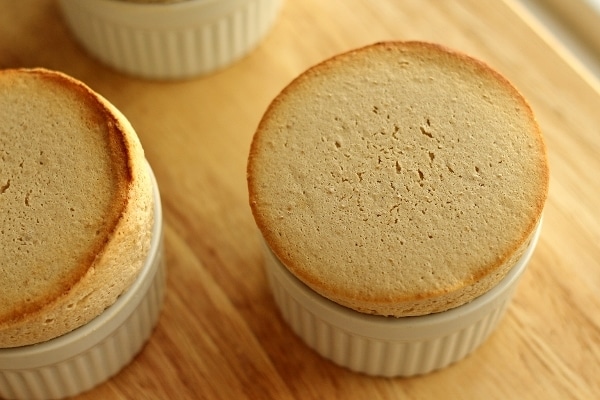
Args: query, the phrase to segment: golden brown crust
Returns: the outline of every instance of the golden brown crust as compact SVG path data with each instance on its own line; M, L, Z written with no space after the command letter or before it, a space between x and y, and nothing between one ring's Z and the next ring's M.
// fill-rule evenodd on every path
M66 333L88 322L113 303L120 294L129 287L143 263L149 244L149 233L152 222L152 203L151 186L141 146L133 129L122 115L102 97L80 82L62 73L40 69L0 70L0 95L3 144L2 156L6 167L0 174L5 189L0 196L0 206L9 210L0 220L0 246L7 256L0 270L0 348L19 346L41 342Z
M418 42L394 42L377 44L341 54L312 67L289 84L271 103L258 127L250 149L247 174L250 203L256 222L269 246L288 269L317 292L337 302L363 312L400 316L437 312L463 304L488 290L508 272L527 244L540 217L548 191L548 172L544 141L529 104L505 78L480 61L434 44Z

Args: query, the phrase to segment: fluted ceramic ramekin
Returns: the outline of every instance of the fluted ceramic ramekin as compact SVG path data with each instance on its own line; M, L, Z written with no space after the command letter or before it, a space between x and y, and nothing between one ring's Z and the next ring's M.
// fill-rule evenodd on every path
M257 46L267 33L275 21L283 0L188 0L171 3L143 3L114 0L58 0L68 26L76 38L88 52L104 63L124 73L147 79L182 79L207 74L227 66L242 58Z
M73 396L90 389L113 376L132 360L149 338L158 320L163 301L165 285L165 270L163 258L162 215L159 191L154 177L152 173L154 204L154 223L150 249L144 265L133 285L99 316L87 324L71 332L43 343L15 348L0 349L0 399L58 399Z
M444 312L421 316L396 318L364 314L339 305L315 292L291 274L266 246L267 274L274 297L283 317L297 335L310 347L326 358L349 369L369 375L391 377L406 377L430 372L447 366L466 357L484 342L496 327L504 314L519 280L529 261L537 243L541 227L541 223L537 228L525 252L506 277L488 292L466 304Z

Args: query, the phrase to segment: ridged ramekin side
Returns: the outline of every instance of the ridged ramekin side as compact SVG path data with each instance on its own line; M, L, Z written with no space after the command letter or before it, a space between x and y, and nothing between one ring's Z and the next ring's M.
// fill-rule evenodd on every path
M0 397L7 399L55 399L73 396L87 390L106 380L125 367L141 349L150 336L158 320L163 302L165 281L165 270L162 258L156 261L160 263L152 284L136 309L114 333L84 352L58 363L38 368L0 371Z
M190 0L187 7L176 4L162 6L165 24L150 18L145 26L139 22L145 18L144 12L136 15L137 7L142 11L155 6L146 4L128 5L122 10L131 14L131 22L107 12L97 12L97 8L105 3L114 8L114 2L93 0L97 4L92 7L78 0L61 0L60 3L66 20L75 37L91 54L104 63L127 74L150 79L182 79L210 73L234 63L255 48L272 26L279 11L282 0L260 0L212 2ZM197 21L189 19L192 13L198 13ZM115 13L122 11L115 8Z
M458 316L457 320L435 316L414 317L385 320L385 317L369 316L347 309L339 311L342 318L329 318L340 307L312 291L289 273L267 249L267 276L276 303L284 319L294 332L311 348L324 357L351 370L375 376L404 377L428 373L445 367L466 357L484 343L497 326L504 315L518 281L518 276L492 300L485 300L485 306L468 306L468 311L451 311ZM426 333L421 338L402 334L412 330L412 324L420 324L419 330ZM364 332L371 318L373 322L373 336L368 336ZM398 332L397 336L389 332Z

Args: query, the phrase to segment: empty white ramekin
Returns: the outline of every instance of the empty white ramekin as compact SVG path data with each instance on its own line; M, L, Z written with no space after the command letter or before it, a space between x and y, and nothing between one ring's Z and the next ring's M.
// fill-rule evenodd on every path
M396 318L364 314L339 305L319 295L291 274L266 246L267 274L274 297L283 317L295 333L320 354L338 364L355 371L377 376L394 377L406 377L430 372L447 366L464 358L482 344L496 327L508 306L520 277L525 269L538 241L542 223L537 228L524 254L503 280L488 292L466 304L444 312L422 316Z
M254 49L267 33L275 20L283 0L186 0L172 3L144 3L113 0L58 0L68 26L76 38L87 51L104 63L122 72L138 77L152 79L183 79L210 73L227 66L240 59Z
M69 333L43 343L15 348L0 349L0 399L56 399L73 396L89 389L103 382L118 372L133 359L149 338L158 320L163 301L165 285L165 269L163 259L162 216L159 191L152 173L154 204L154 223L150 249L144 266L133 285L111 306L100 315L87 324Z

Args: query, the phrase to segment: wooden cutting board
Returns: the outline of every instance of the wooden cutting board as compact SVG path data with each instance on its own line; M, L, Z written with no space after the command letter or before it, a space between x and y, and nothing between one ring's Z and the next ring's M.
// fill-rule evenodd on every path
M163 313L153 336L141 354L116 377L79 397L83 399L436 399L600 399L600 92L598 83L576 65L552 38L543 32L514 0L483 1L397 0L287 0L273 30L255 51L235 65L209 76L180 82L151 82L124 76L100 64L75 43L64 23L54 0L0 0L0 67L45 67L60 70L80 79L109 99L127 116L137 130L159 183L163 199L168 270L168 288ZM281 319L269 291L263 269L259 236L248 207L245 177L246 158L253 132L269 102L287 83L306 68L334 54L379 40L412 39L435 41L479 57L506 75L528 98L545 134L551 166L551 185L541 240L504 320L487 342L470 357L442 371L409 379L380 379L352 373L321 358L297 339Z

